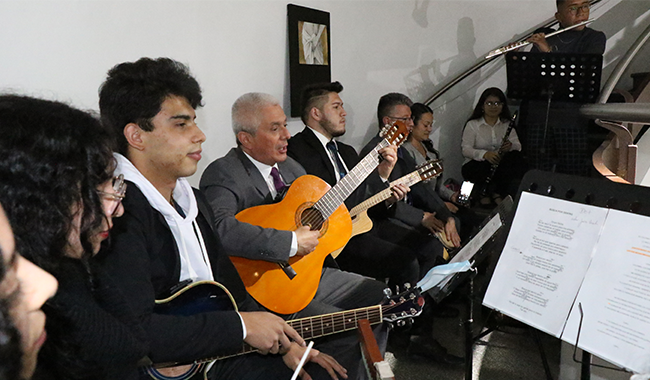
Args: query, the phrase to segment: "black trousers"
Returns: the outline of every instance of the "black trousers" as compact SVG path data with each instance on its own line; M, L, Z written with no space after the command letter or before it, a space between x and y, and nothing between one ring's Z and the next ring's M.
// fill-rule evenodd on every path
M431 268L444 262L443 255L443 246L437 238L423 229L419 229L408 226L398 221L390 219L382 219L375 221L373 228L370 232L396 245L410 249L416 255L419 266L419 272L418 279L421 279Z
M352 237L345 248L335 260L341 269L381 280L388 279L388 286L394 290L396 286L402 288L405 283L415 284L419 279L420 267L416 254L406 247L394 243L379 236L372 231Z
M486 194L497 193L503 196L510 195L514 197L518 188L520 182L527 170L528 166L521 152L517 151L512 151L505 154L499 164L487 188ZM492 164L487 161L478 161L472 160L463 165L462 170L462 174L465 180L475 183L473 195L480 195L483 190L486 186L486 180L492 169Z

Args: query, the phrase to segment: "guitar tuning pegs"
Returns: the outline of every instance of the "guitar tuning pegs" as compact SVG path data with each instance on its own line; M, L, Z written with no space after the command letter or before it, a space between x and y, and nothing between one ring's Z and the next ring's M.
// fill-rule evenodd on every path
M399 285L396 285L396 294L400 294L400 290Z
M409 290L411 288L411 284L407 282L407 283L404 284L404 288L405 290Z
M390 288L385 288L383 291L384 294L387 299L391 298L392 296L392 292Z
M402 327L406 325L406 321L401 319L396 321L396 325L399 327Z

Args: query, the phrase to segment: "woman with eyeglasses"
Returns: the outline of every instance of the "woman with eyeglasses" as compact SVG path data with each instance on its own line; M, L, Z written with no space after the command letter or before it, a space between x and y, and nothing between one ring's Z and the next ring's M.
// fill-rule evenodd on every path
M16 251L30 261L53 275L59 281L59 290L43 307L46 317L45 332L34 345L42 346L34 379L138 379L136 364L146 356L147 348L144 332L131 313L111 279L96 268L93 257L108 240L113 218L123 214L121 202L126 189L123 178L113 178L114 161L107 136L96 119L89 114L60 103L20 96L0 95L0 201L14 230ZM27 328L19 329L24 341L34 328L38 329L37 321L26 320Z
M464 179L475 184L472 198L476 198L476 194L480 195L486 187L485 196L478 201L483 206L489 207L500 202L504 196L515 194L520 180L526 171L527 166L521 153L521 144L513 128L505 142L504 137L508 128L511 116L505 95L499 88L492 87L485 90L480 97L472 114L466 124L462 137L462 153L465 159L462 169ZM488 181L494 165L497 165L493 177Z

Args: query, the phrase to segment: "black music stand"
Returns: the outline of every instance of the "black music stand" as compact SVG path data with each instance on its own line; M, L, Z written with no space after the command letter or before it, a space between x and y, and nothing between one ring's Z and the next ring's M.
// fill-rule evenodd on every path
M508 98L523 100L537 100L558 101L580 103L594 103L598 98L600 87L603 55L597 54L554 53L520 52L509 52L506 56L508 90L507 91Z
M508 88L507 92L508 98L526 101L535 100L547 102L546 108L543 135L540 153L546 154L546 148L551 102L560 102L582 104L595 102L599 96L603 56L599 54L522 52L512 51L506 55L507 75Z
M502 224L473 254L470 260L473 270L450 275L438 285L427 292L435 302L439 303L461 285L467 284L467 306L466 319L464 325L465 343L465 380L473 379L473 348L476 340L481 339L481 335L476 337L473 335L475 319L474 305L475 293L475 278L478 272L478 268L487 268L486 274L489 278L494 270L499 255L505 244L510 224L513 218L513 201L511 197L506 197L501 203L481 224L477 233L469 239L470 244L481 232L487 224L497 216ZM484 294L484 288L477 293Z
M537 170L532 170L527 173L522 180L515 202L516 206L523 192L527 192L573 202L634 213L650 217L650 188L641 186L617 183L601 178L588 178L548 172ZM583 350L581 372L581 379L586 380L590 379L590 367L595 365L591 364L591 354ZM506 236L512 226L509 222L506 227ZM510 216L514 219L514 213Z

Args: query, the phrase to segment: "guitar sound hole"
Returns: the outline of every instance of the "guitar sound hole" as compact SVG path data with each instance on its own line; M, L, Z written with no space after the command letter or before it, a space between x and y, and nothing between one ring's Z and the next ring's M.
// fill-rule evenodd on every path
M301 223L304 227L305 225L310 226L310 230L319 230L323 227L324 219L320 211L314 208L308 208L302 212L301 217Z

